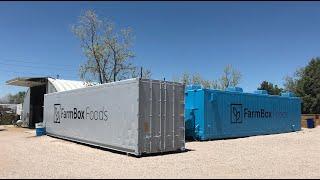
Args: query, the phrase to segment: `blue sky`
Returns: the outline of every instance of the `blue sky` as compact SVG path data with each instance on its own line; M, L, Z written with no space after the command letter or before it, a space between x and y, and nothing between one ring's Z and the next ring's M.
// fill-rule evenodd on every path
M78 66L86 60L80 47L80 43L71 31L71 25L76 23L80 14L88 9L94 9L99 16L112 18L118 27L132 27L135 34L134 49L136 56L132 61L137 65L142 65L152 71L153 79L160 79L164 77L168 80L185 72L200 73L205 79L217 79L222 73L223 69L227 64L231 64L243 74L240 85L247 92L253 92L264 79L282 87L285 75L291 75L297 68L305 66L312 57L320 56L320 2L0 2L0 96L10 93L14 93L25 88L4 85L6 80L19 76L42 76L59 74L61 78L78 80Z

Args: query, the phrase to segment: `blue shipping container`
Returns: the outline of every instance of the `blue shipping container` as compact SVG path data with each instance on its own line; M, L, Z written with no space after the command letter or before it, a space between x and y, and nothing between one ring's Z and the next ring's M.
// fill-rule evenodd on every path
M302 130L300 121L301 117L301 103L300 98L289 96L286 94L279 96L269 95L263 92L258 91L255 93L243 93L241 88L230 88L226 91L206 89L196 86L190 86L186 88L185 97L185 117L186 137L193 138L199 140L219 139L226 138L238 137L289 132Z

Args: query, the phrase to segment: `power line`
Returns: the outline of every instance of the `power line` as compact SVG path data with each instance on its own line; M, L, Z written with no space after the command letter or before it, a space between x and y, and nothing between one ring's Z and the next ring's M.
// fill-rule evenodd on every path
M53 72L49 73L48 72L42 73L37 73L25 71L14 71L6 69L0 69L0 72L13 73L19 76L33 75L34 76L49 76L49 75L53 77L55 77L57 75L64 76L63 74L59 72L57 73L51 73ZM74 78L78 78L78 76L74 75L66 75L66 76Z
M32 68L38 68L36 69L40 68L44 68L57 69L67 71L74 71L74 70L62 68L52 67L38 66L34 66L19 64L12 64L4 63L0 62L0 64L7 66L21 67Z
M50 72L55 74L58 73L62 73L65 71L61 70L55 70L49 71L52 69L40 68L30 67L30 69L26 67L22 67L16 66L15 67L9 66L11 67L0 66L0 71L2 68L2 70L10 72L15 72L13 71L18 72L29 72L33 73L36 72L40 72L41 75L43 70L45 73L49 73ZM75 73L78 71L72 71ZM69 72L68 72L66 73L71 73ZM23 69L26 68L28 69Z
M14 66L8 65L10 66L4 65L2 67L0 62L0 68L1 68L6 71L19 70L17 71L24 72L29 72L33 73L34 72L38 72L42 73L43 72L47 73L50 72L55 74L58 73L66 72L63 70L56 70L49 68L40 68L30 67L18 66ZM65 73L72 73L72 74L77 72L78 71L73 71L69 70Z
M42 75L43 77L43 74L41 73L25 72L26 71L14 71L6 69L7 70L1 69L0 68L0 72L5 71L3 72L14 73L22 74L25 73L35 75Z
M40 63L44 65L53 66L59 66L59 67L62 65L44 63L39 61L28 61L22 60L8 59L0 59L0 61L5 62L12 61L20 63L29 63L33 64L35 63L40 64ZM71 65L65 64L61 66L67 66L74 67L74 65Z
M17 76L39 76L44 77L42 76L48 77L46 76L50 77L54 77L58 74L48 73L50 74L44 73L36 73L32 72L20 71L14 71L6 69L5 70L0 68L0 72L6 72L14 74ZM60 78L62 75L62 77L73 78L80 78L77 76L71 75L67 75L59 74Z
M0 66L0 71L2 71L10 73L15 73L19 75L17 76L21 76L24 74L32 75L37 76L44 76L44 74L48 74L46 76L56 77L56 75L58 75L64 78L78 79L80 77L76 75L63 75L61 71L75 72L75 70L67 69L59 67L60 68L51 67L37 66L31 65L33 66L21 64L14 64L4 63L0 61L0 65L3 65L2 67ZM23 68L27 68L32 70L36 70L38 72L42 70L46 71L46 73L39 73L29 72L24 69ZM15 70L20 69L22 68L24 70L19 71L15 71L9 70L3 66L5 66L14 67ZM52 69L59 69L59 72L49 73L47 71ZM5 68L6 69L1 69L1 68ZM26 62L28 61L23 61Z

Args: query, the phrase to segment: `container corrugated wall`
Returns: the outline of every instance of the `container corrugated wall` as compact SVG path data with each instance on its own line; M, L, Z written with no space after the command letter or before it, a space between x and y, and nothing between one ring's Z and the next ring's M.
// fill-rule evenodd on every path
M186 91L186 95L185 99L186 103L185 117L186 125L186 136L201 140L228 138L237 137L288 132L297 131L301 129L300 119L301 111L301 103L299 98L295 97L286 97L254 94L250 93L233 92L205 89L191 89Z
M45 95L44 108L44 121L46 126L47 134L54 136L90 144L104 147L137 155L182 150L185 148L184 125L184 85L179 83L173 83L161 81L141 79L131 79L68 91L53 93ZM74 118L71 114L79 111L80 117Z
M140 98L139 96L140 105L139 111L140 115L140 129L141 131L140 135L141 151L145 153L153 153L160 152L175 151L184 148L185 144L184 115L184 85L177 83L160 81L140 80Z

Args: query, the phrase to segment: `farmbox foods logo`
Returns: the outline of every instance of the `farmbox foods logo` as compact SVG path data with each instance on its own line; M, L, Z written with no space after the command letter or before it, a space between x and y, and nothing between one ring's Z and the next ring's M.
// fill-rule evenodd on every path
M231 119L231 123L242 123L242 104L231 104L231 117L230 115Z
M288 113L286 112L274 112L268 111L263 108L259 109L252 109L245 107L244 109L242 104L231 104L230 107L230 113L231 123L242 123L244 118L245 119L255 118L264 119L268 119L273 117L278 118L286 118L288 117Z
M67 109L61 106L61 104L54 104L54 123L60 123L62 119L77 119L100 120L107 121L108 119L108 111L103 108L105 107L103 107L99 110L95 110L91 109L88 105L85 109L80 109L75 107L73 108Z

